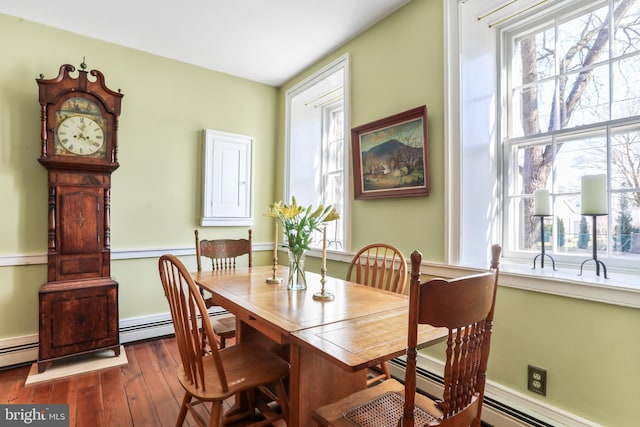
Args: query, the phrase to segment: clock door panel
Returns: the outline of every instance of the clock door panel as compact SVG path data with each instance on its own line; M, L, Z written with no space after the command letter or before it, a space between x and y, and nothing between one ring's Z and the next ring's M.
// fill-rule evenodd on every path
M58 221L60 233L58 237L60 254L73 254L100 251L100 236L102 227L100 219L100 207L102 199L102 188L59 187L58 198L59 216L62 221Z
M40 308L40 338L39 361L49 361L72 354L77 354L98 349L115 349L119 347L118 326L118 317L117 282L109 279L103 279L90 283L84 281L70 282L66 284L48 284L43 286L39 292Z
M55 335L56 340L55 347L66 347L70 345L84 345L89 341L107 339L110 333L108 319L109 293L94 295L89 294L81 295L77 292L72 297L61 292L56 298L51 298L48 308L51 308L49 314L51 322L51 333Z
M57 237L58 267L59 280L65 280L101 276L102 261L103 221L102 206L104 195L103 189L99 187L88 187L60 186L58 190L58 233Z

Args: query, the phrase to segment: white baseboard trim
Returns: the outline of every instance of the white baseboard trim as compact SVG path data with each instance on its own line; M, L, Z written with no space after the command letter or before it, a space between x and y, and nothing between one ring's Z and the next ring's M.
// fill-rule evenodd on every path
M38 337L37 333L32 335L28 335L8 338L0 340L0 369L3 368L35 361L38 357Z
M121 320L119 325L120 339L121 344L125 344L131 342L140 341L173 334L174 332L173 325L170 313L165 313Z
M174 332L170 314L169 312L160 314L120 320L119 324L120 344L124 344L173 334ZM35 362L38 358L38 334L32 334L23 336L0 339L0 369ZM210 317L228 313L220 307L212 307L209 311Z
M527 427L531 426L542 427L601 427L601 425L558 408L551 406L493 382L487 380L482 421L497 427ZM426 393L438 397L442 396L443 389L442 382L444 367L441 362L419 353L418 358L418 364L417 387ZM405 371L404 366L404 358L398 358L389 363L390 374L404 382Z

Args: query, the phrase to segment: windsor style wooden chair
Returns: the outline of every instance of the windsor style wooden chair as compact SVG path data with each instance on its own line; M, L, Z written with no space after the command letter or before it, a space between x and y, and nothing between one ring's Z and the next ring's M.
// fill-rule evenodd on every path
M187 412L191 413L200 426L220 426L221 422L223 401L231 396L244 393L250 404L250 414L254 417L257 408L266 419L257 421L251 426L265 426L277 420L288 420L288 403L283 379L289 374L289 364L281 358L260 346L240 343L223 349L212 346L209 352L204 352L201 345L204 334L212 343L214 333L210 322L200 322L208 317L204 301L192 277L180 260L172 255L163 255L159 260L159 272L164 291L169 304L182 364L178 374L178 379L185 392L176 426L183 425ZM276 401L281 410L275 412L270 405L256 405L258 390L270 401ZM211 402L210 419L207 421L194 406L204 402ZM234 421L229 419L225 423Z
M347 272L347 280L354 282L389 291L404 294L407 281L407 266L405 258L400 250L391 245L382 243L374 243L361 248L353 257ZM391 378L387 363L384 361L369 369L369 375L366 385L371 385L383 380Z

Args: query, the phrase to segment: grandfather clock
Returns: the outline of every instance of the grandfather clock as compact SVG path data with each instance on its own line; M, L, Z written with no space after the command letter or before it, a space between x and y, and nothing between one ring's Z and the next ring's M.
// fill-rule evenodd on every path
M57 78L47 79L42 75L37 79L41 109L41 155L38 161L48 170L48 259L47 282L39 289L39 344L38 371L43 372L51 362L71 356L112 349L117 357L120 351L118 321L118 284L110 275L110 207L111 173L119 167L117 153L118 145L117 138L118 120L123 94L106 88L103 74L96 70L87 71L83 61L75 77L75 67L67 64L61 66Z

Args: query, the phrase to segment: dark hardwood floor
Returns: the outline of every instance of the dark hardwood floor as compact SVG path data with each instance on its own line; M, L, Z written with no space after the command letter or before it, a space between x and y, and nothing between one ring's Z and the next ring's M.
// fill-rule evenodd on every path
M129 426L142 427L175 426L183 391L176 377L176 370L180 364L178 348L173 337L164 337L156 340L127 344L125 349L128 360L128 365L106 369L77 376L29 386L24 385L30 366L26 366L0 371L0 402L14 404L48 404L69 403L70 427L124 427ZM197 426L190 414L183 425L188 426ZM235 423L234 427L246 426L246 423ZM273 427L282 427L286 423L280 422ZM232 397L225 405L229 406L234 402Z

